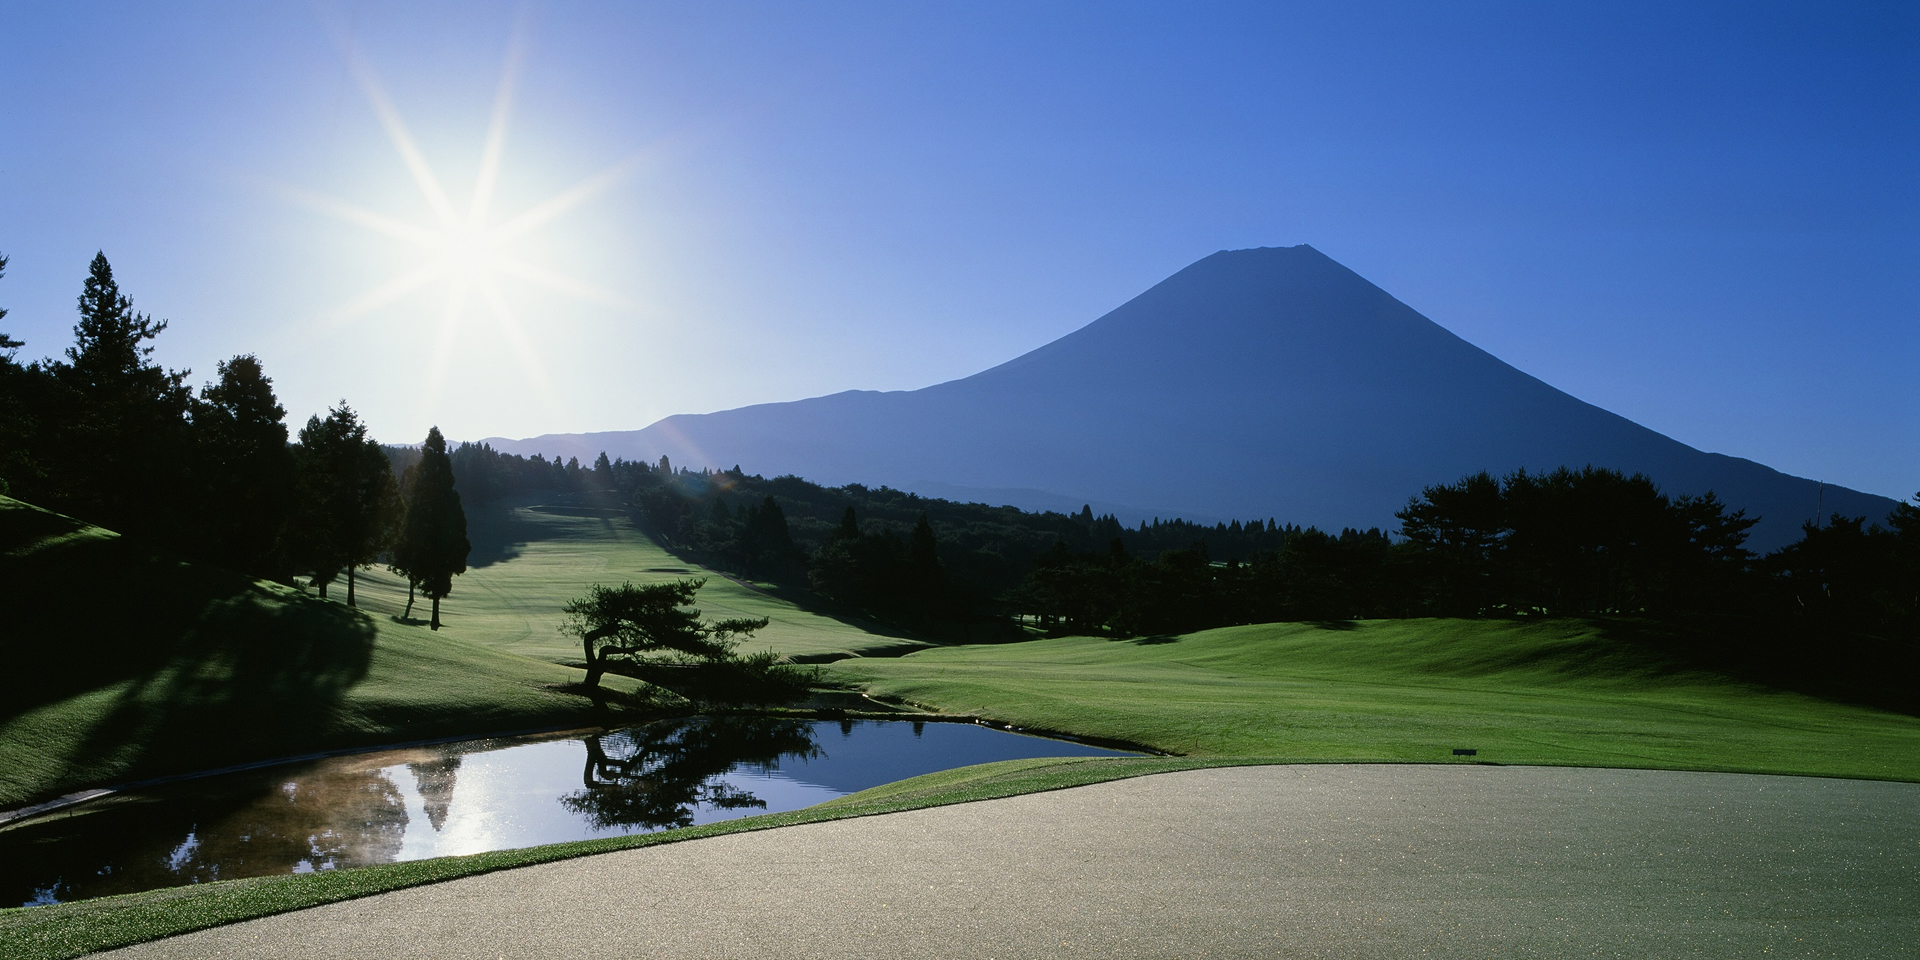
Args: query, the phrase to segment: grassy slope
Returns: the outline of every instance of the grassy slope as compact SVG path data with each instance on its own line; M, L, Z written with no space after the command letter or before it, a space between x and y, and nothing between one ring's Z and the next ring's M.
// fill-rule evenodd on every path
M84 787L315 751L491 731L594 722L631 713L621 701L604 709L562 688L579 680L575 671L472 643L452 633L390 622L233 573L161 556L114 533L0 497L0 581L10 597L0 651L9 667L0 677L0 806L12 806ZM630 694L644 685L621 679L617 690Z
M1117 739L1193 756L1418 761L1450 760L1452 747L1476 748L1482 761L1741 771L1920 780L1920 718L1757 687L1689 668L1659 648L1611 636L1605 623L1422 620L1329 625L1275 624L1229 628L1145 641L1066 638L994 646L935 649L895 659L851 659L828 665L827 677L856 683L874 694L1044 730Z
M676 559L618 515L600 516L593 510L498 504L470 512L470 537L476 545L469 572L456 579L452 596L443 603L442 622L451 631L505 651L556 662L579 663L582 653L574 641L558 632L562 606L592 583L652 582L698 576L708 579L697 601L708 617L767 617L773 622L748 642L747 649L769 647L786 656L819 659L922 647L925 643L883 633L884 628L868 623L853 624L800 609L792 604ZM406 583L378 568L362 573L359 603L385 619L405 611ZM426 617L426 606L416 603L414 618Z
M159 556L116 534L0 497L0 577L7 608L0 650L10 668L0 675L0 809L75 789L320 750L558 725L614 722L633 714L617 701L605 710L563 688L580 680L580 672L553 664L576 654L555 628L565 601L596 580L669 578L682 566L623 523L505 508L476 511L475 531L486 563L458 580L439 632L393 617L404 607L404 586L383 575L362 595L362 612L225 571ZM765 634L775 648L798 653L871 650L899 643L799 609L716 577L701 596L710 614L771 616L776 622ZM610 688L630 694L644 685L610 677Z

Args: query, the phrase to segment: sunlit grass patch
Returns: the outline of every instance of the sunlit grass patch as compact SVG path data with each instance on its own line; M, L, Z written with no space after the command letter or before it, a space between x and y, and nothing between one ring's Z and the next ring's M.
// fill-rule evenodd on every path
M1618 625L1584 621L1415 620L1245 626L1140 640L1071 637L985 647L942 648L889 659L849 659L826 666L826 676L862 687L872 694L1045 731L1128 742L1165 752L1208 757L1257 756L1329 760L1452 761L1454 749L1475 749L1480 761L1785 773L1920 780L1920 718L1752 685L1699 667L1654 645L1618 635Z

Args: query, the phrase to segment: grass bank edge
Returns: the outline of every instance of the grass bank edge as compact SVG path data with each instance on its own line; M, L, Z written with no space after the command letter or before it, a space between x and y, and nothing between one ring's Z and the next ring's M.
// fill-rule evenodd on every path
M1920 781L1920 716L1780 689L1712 670L1661 644L1617 636L1617 625L1602 622L1417 620L1252 625L1130 641L1093 637L1066 637L991 646L946 647L897 658L842 660L824 667L826 680L859 689L872 700L985 718L1025 730L1139 743L1177 756L1254 756L1283 754L1307 761L1445 762L1452 748L1478 748L1480 759L1504 764L1635 768Z
M1046 758L1005 761L939 772L884 785L801 810L763 815L668 831L288 876L250 878L113 896L42 907L0 909L0 954L20 960L58 960L277 914L496 871L687 840L876 815L1056 790L1140 776L1204 768L1289 763L1289 758L1124 757L1120 758Z

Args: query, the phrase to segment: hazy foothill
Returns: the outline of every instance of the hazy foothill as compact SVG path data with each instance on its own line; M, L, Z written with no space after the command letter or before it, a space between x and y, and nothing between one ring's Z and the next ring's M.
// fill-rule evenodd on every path
M975 377L906 394L851 394L679 419L627 435L452 443L435 427L420 446L387 446L344 400L290 433L270 378L254 355L235 355L200 390L150 358L168 323L135 311L102 254L84 279L73 343L60 358L20 364L10 338L0 368L0 572L9 610L0 716L0 807L296 756L522 731L616 727L673 716L970 719L1163 755L975 766L863 791L822 806L690 828L689 805L729 795L683 741L660 755L691 771L648 816L679 831L284 876L264 876L0 912L0 938L19 956L63 956L464 875L720 832L925 807L1203 766L1300 762L1445 763L1466 746L1485 762L1920 780L1920 506L1824 488L1733 458L1703 454L1556 392L1457 339L1310 248L1226 252L1203 260L1076 334ZM1289 377L1175 377L1231 343L1294 358ZM1108 463L1119 430L1193 432L1195 443ZM1026 490L1001 506L908 490L929 477L953 490ZM1251 412L1216 436L1178 396L1195 403ZM645 762L608 756L595 739L590 767L645 780ZM1172 503L1203 519L1127 516L1128 505ZM786 726L758 762L809 748ZM1018 500L1073 494L1078 509L1022 509ZM1356 466L1360 449L1405 451L1375 471ZM587 793L575 805L591 814L629 796Z

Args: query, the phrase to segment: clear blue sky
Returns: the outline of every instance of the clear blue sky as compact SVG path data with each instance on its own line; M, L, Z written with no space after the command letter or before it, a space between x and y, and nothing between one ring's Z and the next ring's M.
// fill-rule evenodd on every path
M1193 260L1222 248L1311 243L1475 344L1558 387L1699 447L1896 497L1920 487L1920 4L898 4L463 4L10 3L0 17L0 250L14 258L0 292L25 360L65 348L88 258L103 248L138 307L172 321L157 356L205 381L221 357L258 352L297 421L345 396L386 440L417 441L434 422L455 438L641 427L659 417L858 388L909 389L976 372L1079 327ZM485 228L466 227L504 67L516 35L521 53ZM382 123L379 97L448 199L436 209ZM541 210L508 239L499 226Z

